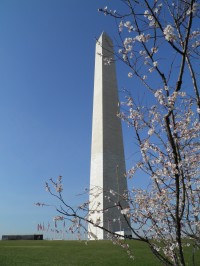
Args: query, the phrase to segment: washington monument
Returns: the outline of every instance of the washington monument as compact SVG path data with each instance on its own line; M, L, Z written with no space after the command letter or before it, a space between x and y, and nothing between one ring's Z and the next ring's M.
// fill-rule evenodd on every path
M117 115L119 111L118 102L118 94L114 56L113 44L109 36L104 31L97 41L96 45L95 64L94 90L93 105L92 139L91 156L90 183L90 192L89 219L98 225L112 232L119 232L125 235L132 235L125 219L121 213L121 210L114 205L116 203L120 203L123 208L127 208L128 206L122 197L127 191L127 181L124 175L126 171L125 165L123 141L122 133L121 122ZM89 239L95 239L95 235L99 239L108 239L108 232L95 226L89 225Z

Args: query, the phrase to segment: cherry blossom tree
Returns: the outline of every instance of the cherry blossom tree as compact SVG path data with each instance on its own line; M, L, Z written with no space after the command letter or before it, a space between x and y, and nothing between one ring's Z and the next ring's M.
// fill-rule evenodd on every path
M132 232L132 239L137 239L148 244L153 254L160 260L163 265L186 265L184 249L191 245L193 249L193 255L191 264L195 265L195 251L200 245L200 145L199 141L200 131L199 63L200 55L200 42L199 17L200 3L196 0L178 0L174 1L122 0L124 7L119 10L110 10L107 6L98 10L105 15L113 17L118 26L118 36L116 36L116 59L128 67L127 76L136 84L141 84L148 99L144 106L138 98L132 96L130 87L121 105L121 112L117 115L133 129L133 135L136 141L138 150L140 154L136 162L126 174L128 179L137 178L138 173L148 176L146 189L135 187L131 188L126 195L119 195L128 202L129 208L123 209L119 200L112 203L119 207ZM81 233L80 227L87 233L87 222L101 228L99 221L91 221L87 202L75 209L65 202L62 196L62 181L60 177L57 182L51 181L57 192L53 193L50 185L46 184L47 190L61 201L62 205L57 209L60 214L60 219L66 218L72 221L71 231ZM102 228L110 233L110 238L127 250L129 257L133 256L127 243L123 242L118 234ZM87 191L97 195L103 191L99 188L94 191ZM110 191L111 195L118 193Z

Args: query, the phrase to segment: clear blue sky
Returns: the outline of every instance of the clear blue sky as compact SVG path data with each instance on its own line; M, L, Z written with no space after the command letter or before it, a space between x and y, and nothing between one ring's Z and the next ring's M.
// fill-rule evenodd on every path
M0 140L0 177L1 181L0 190L0 235L5 234L27 234L35 233L37 224L41 222L51 222L54 211L49 209L34 207L34 202L47 202L51 200L44 188L44 182L51 177L64 176L65 191L64 192L65 198L74 204L78 201L76 195L89 185L92 108L94 64L95 38L99 36L104 29L113 38L115 25L113 20L99 13L97 9L106 5L117 4L107 0L88 0L84 1L48 0L0 0ZM123 84L123 79L119 79L119 83Z

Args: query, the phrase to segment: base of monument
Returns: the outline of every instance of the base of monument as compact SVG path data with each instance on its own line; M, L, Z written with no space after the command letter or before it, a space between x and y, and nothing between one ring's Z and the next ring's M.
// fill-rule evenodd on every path
M115 233L121 236L119 237L122 239L131 239L132 238L132 234L130 232L122 231L116 231Z

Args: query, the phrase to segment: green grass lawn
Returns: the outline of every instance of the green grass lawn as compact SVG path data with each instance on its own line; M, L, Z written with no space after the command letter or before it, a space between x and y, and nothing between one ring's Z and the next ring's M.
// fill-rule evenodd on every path
M25 241L21 240L19 241L0 241L0 266L30 266L34 265L43 266L68 266L89 265L93 266L98 265L107 266L111 265L126 266L132 265L137 266L156 266L161 264L153 256L146 245L137 241L129 241L134 251L134 261L129 259L125 251L121 248L112 244L110 241L90 241L87 246L84 242L74 241ZM200 265L200 253L198 250L197 259L197 265ZM192 251L188 249L187 252L189 258Z

